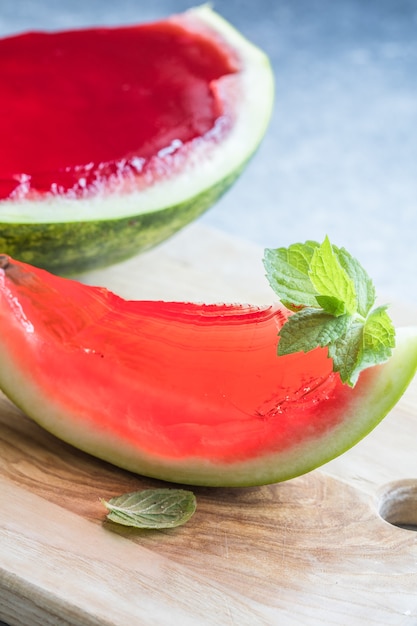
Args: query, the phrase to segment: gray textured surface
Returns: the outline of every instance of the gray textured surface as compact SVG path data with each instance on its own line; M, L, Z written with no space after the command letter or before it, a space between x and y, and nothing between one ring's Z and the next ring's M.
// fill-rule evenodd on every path
M326 232L334 242L347 248L360 259L373 277L378 288L389 297L417 303L417 247L416 242L417 224L417 0L256 0L218 0L213 6L270 55L276 76L276 101L273 119L265 141L243 177L221 202L202 218L206 222L265 246L280 246L309 238L322 239ZM190 0L155 0L146 3L139 0L18 0L1 0L0 34L35 28L64 28L97 24L119 24L152 19L193 6Z

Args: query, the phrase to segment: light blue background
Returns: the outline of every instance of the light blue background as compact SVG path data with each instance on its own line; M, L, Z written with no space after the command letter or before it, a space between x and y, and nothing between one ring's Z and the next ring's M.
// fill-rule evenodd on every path
M417 0L218 0L213 7L270 55L276 78L276 103L272 122L262 146L241 179L225 197L201 219L210 224L264 246L275 247L311 238L321 240L327 233L335 244L347 247L366 267L379 289L389 298L417 303ZM2 0L0 12L0 34L39 28L53 29L98 24L124 24L157 18L189 8L194 2L185 0L154 0L146 2L127 0Z

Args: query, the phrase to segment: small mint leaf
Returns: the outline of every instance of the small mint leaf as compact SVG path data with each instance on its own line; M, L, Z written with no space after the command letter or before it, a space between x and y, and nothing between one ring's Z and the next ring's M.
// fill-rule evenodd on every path
M370 367L383 363L390 357L395 346L395 330L391 320L386 311L386 307L382 306L373 310L368 316L365 322L352 324L346 335L329 347L329 355L333 360L333 369L340 372L341 380L353 387L357 382L360 372Z
M187 522L196 511L196 500L194 495L191 491L169 488L149 489L125 494L112 498L108 501L102 500L103 505L109 510L107 519L122 525L144 529L164 529L177 527Z
M305 306L318 306L315 297L317 293L312 284L308 273L309 269L309 264L315 248L318 244L314 242L308 242L305 244L294 244L288 248L266 249L264 255L264 264L268 281L271 287L278 296L282 303L289 309L294 311Z
M339 316L345 314L346 310L345 302L334 297L328 296L317 296L316 299L321 308L325 311L331 315L335 316Z
M364 330L363 362L369 366L384 362L391 356L392 350L395 346L395 330L391 320L386 311L386 306L381 306L374 309L369 315L365 323Z
M368 274L358 261L353 257L352 257L348 251L343 248L336 248L334 245L333 248L341 265L345 270L354 283L355 290L357 301L357 311L361 316L366 317L374 304L376 297L374 285Z
M363 323L358 323L352 322L347 328L346 333L329 346L329 355L333 361L333 371L339 372L342 382L347 384L353 387L357 381L359 373L357 367L362 355L363 345L363 331L364 327Z
M278 352L279 356L301 351L307 352L317 347L325 347L342 336L349 324L350 319L347 315L335 317L323 311L309 308L305 308L291 316L282 327L279 334Z
M311 260L309 274L312 284L320 296L326 296L331 299L335 299L344 304L344 308L343 313L352 314L356 312L357 306L355 286L353 281L340 263L329 239L326 237L322 244L315 249ZM328 312L333 315L333 305ZM333 300L329 300L325 302L331 303Z
M288 247L287 252L287 258L289 263L308 277L312 257L316 248L320 245L318 242L312 241L307 241L303 244L293 244Z

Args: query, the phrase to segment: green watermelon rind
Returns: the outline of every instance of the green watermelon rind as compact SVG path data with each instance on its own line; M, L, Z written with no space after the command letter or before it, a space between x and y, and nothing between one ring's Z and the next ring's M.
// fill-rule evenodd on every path
M114 182L91 198L47 197L0 202L0 251L13 257L56 273L70 275L118 262L156 245L205 212L225 193L240 175L258 148L264 136L271 117L274 97L274 80L272 68L266 55L206 4L171 18L212 36L240 57L241 71L236 75L225 76L218 81L218 88L225 100L236 103L234 124L220 140L193 143L180 170L164 176L143 188L118 189ZM238 85L238 93L233 92Z
M0 224L0 250L22 261L64 276L68 276L120 262L158 245L204 213L209 208L229 189L240 173L240 169L212 187L181 203L150 212L140 213L122 218L85 221L70 221L62 223L12 224Z

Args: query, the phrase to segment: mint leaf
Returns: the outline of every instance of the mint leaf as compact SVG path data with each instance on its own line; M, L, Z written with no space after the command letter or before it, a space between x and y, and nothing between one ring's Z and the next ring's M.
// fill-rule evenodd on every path
M267 274L268 280L272 288L286 307L291 310L298 310L300 306L317 306L316 297L317 293L311 282L309 275L309 269L314 250L317 245L315 242L306 242L306 244L294 244L288 248L266 249L264 257L264 264Z
M386 311L387 306L381 306L376 308L369 314L364 325L364 334L362 362L370 366L386 360L391 354L392 348L395 348L395 330L391 320Z
M335 317L324 311L309 308L305 308L291 316L281 329L279 335L278 354L283 355L301 351L306 352L310 351L312 347L324 347L335 341L339 338L346 332L346 328L349 323L349 316L341 316Z
M395 345L395 330L391 320L386 312L386 307L382 306L373 310L364 323L353 322L345 337L335 342L329 349L329 355L333 360L335 369L340 372L341 380L351 386L355 385L361 371L385 361L389 358Z
M346 306L344 301L334 296L326 295L319 295L315 298L317 302L323 310L332 315L337 316L342 315L346 313Z
M347 329L346 333L329 346L329 355L333 361L333 370L339 372L342 382L352 386L356 384L359 373L358 364L361 360L363 349L363 324L355 322L351 319Z
M357 312L364 317L368 314L372 306L374 305L376 297L374 285L368 274L358 261L353 257L343 248L338 249L334 247L339 261L342 266L353 281L357 300Z
M288 258L291 265L296 268L300 270L303 274L308 275L312 257L317 246L318 246L317 242L312 241L308 241L304 244L291 244L287 250ZM281 248L281 250L285 250L285 248Z
M278 355L285 355L300 351L306 352L319 347L328 346L328 352L333 362L333 371L338 372L342 381L352 387L356 383L361 371L385 361L390 357L395 343L395 330L384 306L373 308L376 299L375 288L369 276L360 263L343 248L335 247L326 236L322 244L310 240L303 244L293 244L288 248L266 249L264 263L269 283L284 305L293 312L279 332Z
M353 313L356 309L357 304L356 299L355 286L353 281L340 263L336 254L327 236L324 241L320 246L316 248L312 257L309 270L309 274L311 282L320 296L317 300L321 307L333 315L340 315L346 313Z
M192 492L180 489L163 488L161 489L151 489L124 494L110 499L109 501L101 500L103 504L109 511L107 519L122 525L144 529L164 529L177 527L187 522L192 516L196 509L196 499Z

